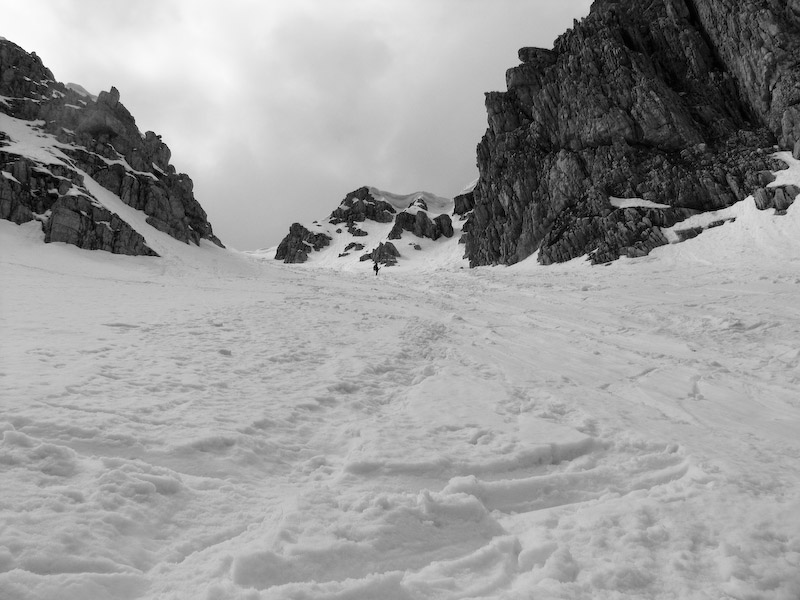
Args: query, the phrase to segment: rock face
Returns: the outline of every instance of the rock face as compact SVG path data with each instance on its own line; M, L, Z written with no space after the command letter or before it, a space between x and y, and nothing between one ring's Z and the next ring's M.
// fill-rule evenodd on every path
M455 234L449 214L442 213L430 218L424 192L405 196L396 196L365 186L347 194L340 204L322 224L315 222L312 228L324 229L316 232L298 223L292 224L289 234L280 242L274 258L289 263L306 262L310 251L318 251L329 245L334 236L350 236L357 239L371 235L364 229L375 230L374 225L394 223L386 236L387 240L399 240L406 231L417 237L436 240L442 237L451 237ZM400 253L391 242L385 241L359 257L360 261L372 260L390 266L397 263ZM349 241L338 254L339 258L348 257L353 250L360 251L366 247L364 243ZM439 203L443 199L428 195L435 202ZM383 198L390 198L394 204ZM408 198L414 198L409 203Z
M355 224L369 220L382 223L391 222L396 211L392 205L384 201L376 200L372 195L368 187L364 186L348 194L337 209L332 212L328 220L332 225L345 224L350 233L357 236L367 235Z
M660 231L693 213L726 207L764 187L771 179L768 170L780 168L770 157L777 145L793 151L800 138L800 3L762 0L654 0L650 2L596 0L588 16L556 40L554 49L523 48L518 55L522 63L506 72L507 91L488 93L486 99L489 127L478 148L479 181L471 196L460 199L459 208L471 211L463 231L470 265L512 264L538 251L543 264L589 255L593 262L606 262L622 255L639 256L666 242ZM612 198L642 199L639 207L617 208ZM652 208L654 202L667 208Z
M376 263L382 264L386 266L392 266L397 264L397 260L401 255L392 242L380 242L377 247L370 252L361 256L359 260L363 262L370 260Z
M29 54L8 40L0 41L0 112L16 119L32 121L31 125L54 137L59 151L70 160L47 163L23 155L19 149L14 149L9 135L0 134L0 168L4 175L0 180L0 217L21 223L36 219L42 222L46 241L64 241L81 247L127 254L154 254L137 232L120 217L102 206L85 187L84 177L88 176L132 207L145 213L149 224L183 242L197 244L203 239L222 245L214 235L206 214L193 195L191 178L184 174L178 174L170 163L171 152L158 135L150 131L141 134L133 117L120 101L119 92L113 87L94 99L78 85L58 83L34 52Z
M323 233L313 233L299 223L294 223L290 228L289 234L282 240L277 249L275 259L284 261L286 263L302 263L307 260L309 251L318 251L330 243L331 237Z
M403 231L408 231L421 238L428 238L434 240L444 237L452 237L453 233L453 229L451 219L447 214L442 214L430 219L425 208L414 213L403 211L397 214L394 225L388 236L389 239L400 239L402 235Z

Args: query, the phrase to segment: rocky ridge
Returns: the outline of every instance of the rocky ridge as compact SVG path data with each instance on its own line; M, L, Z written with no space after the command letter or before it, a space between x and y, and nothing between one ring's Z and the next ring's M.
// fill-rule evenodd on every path
M772 156L778 149L800 150L800 0L657 0L644 4L630 0L596 0L589 15L556 40L553 49L523 48L519 54L521 64L506 72L507 90L486 95L489 128L477 148L479 179L474 191L457 199L456 212L469 216L463 230L470 265L513 264L537 252L540 263L547 264L586 255L596 264L623 256L641 256L667 241L661 230L699 212L724 208L754 193L759 207L785 210L800 190L766 188L773 178L769 171L785 167ZM614 198L630 200L623 206L614 204Z
M133 117L120 101L119 93L114 87L94 98L77 84L60 84L37 56L6 40L0 40L0 156L0 217L19 224L35 220L41 221L46 242L60 241L87 248L134 255L154 255L142 235L121 217L106 207L87 189L88 177L120 198L124 203L145 213L148 224L186 243L198 244L202 238L223 246L213 233L205 212L194 197L192 180L186 175L178 173L170 163L171 151L153 131L140 132ZM30 152L31 145L38 147L38 152Z
M389 266L394 265L402 255L396 244L410 236L417 240L406 243L413 250L421 250L420 242L424 239L434 242L442 238L449 239L455 235L455 229L449 214L453 208L453 201L424 192L407 195L396 195L365 186L349 193L323 222L315 222L308 227L296 222L292 225L288 234L277 247L274 258L287 263L301 263L307 261L311 253L330 247L326 252L335 252L337 258L347 261L357 257L359 262L370 260Z

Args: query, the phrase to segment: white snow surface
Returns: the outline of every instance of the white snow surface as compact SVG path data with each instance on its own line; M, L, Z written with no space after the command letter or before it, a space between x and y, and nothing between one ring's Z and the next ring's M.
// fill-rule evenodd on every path
M752 198L729 209L735 221L641 257L594 268L582 260L542 268L530 260L508 268L464 269L454 242L427 249L374 276L368 264L316 261L294 266L206 244L192 248L146 226L142 217L87 178L89 191L141 230L162 258L126 257L43 243L39 224L0 223L0 594L1 600L256 599L370 600L703 598L798 600L800 583L800 201L783 216L756 210ZM779 176L798 183L797 163L786 157L793 170Z
M448 210L452 211L453 205L452 199L438 196L429 192L422 191L409 194L396 194L378 189L370 186L369 190L374 199L378 201L384 201L395 207L398 211L406 209L410 204L419 199L423 200L428 207L428 210L433 213L440 213Z
M647 208L670 208L670 205L658 203L651 201L638 198L627 198L609 197L609 201L612 206L619 208L634 208L638 207Z

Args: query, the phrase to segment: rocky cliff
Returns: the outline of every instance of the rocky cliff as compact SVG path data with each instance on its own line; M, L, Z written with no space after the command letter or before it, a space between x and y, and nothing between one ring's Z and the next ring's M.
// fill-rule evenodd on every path
M479 180L472 194L456 203L469 217L464 227L467 256L471 265L512 264L539 251L539 261L545 264L587 255L595 262L606 262L622 255L640 256L667 242L661 230L695 213L725 207L755 192L762 208L777 206L769 172L783 167L770 157L778 148L800 150L800 0L654 0L644 3L633 0L597 0L586 18L556 40L553 49L523 48L518 55L522 63L506 72L507 91L486 94L489 127L478 147ZM798 194L794 189L778 194L779 209Z
M204 211L193 195L191 178L177 172L170 163L171 151L153 131L140 132L133 117L120 101L119 92L114 88L94 98L76 84L60 84L37 56L6 40L0 40L0 217L19 224L34 220L41 221L46 241L61 241L89 249L100 249L123 254L155 254L138 231L89 192L89 179L117 196L126 204L147 214L147 223L181 241L196 244L205 238L220 246Z

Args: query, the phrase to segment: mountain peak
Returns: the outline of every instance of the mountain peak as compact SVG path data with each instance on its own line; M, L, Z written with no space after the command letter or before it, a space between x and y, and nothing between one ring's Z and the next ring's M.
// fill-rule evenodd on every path
M274 259L289 263L301 263L313 259L335 268L356 268L361 262L370 261L388 266L394 266L408 259L414 260L416 254L424 249L441 251L445 245L454 253L463 254L463 250L457 247L461 228L459 223L454 224L450 216L454 209L454 201L425 191L403 194L387 192L371 186L362 186L346 195L326 219L308 224L294 223L275 251Z
M81 86L57 82L35 53L28 53L12 42L3 39L0 43L0 173L0 217L19 224L31 221L40 221L46 242L64 242L88 249L100 249L123 254L156 254L149 239L157 237L159 231L185 243L198 244L204 239L221 246L202 208L193 195L191 178L177 172L170 163L171 152L156 133L139 131L133 116L121 102L119 91L114 87L94 97Z

